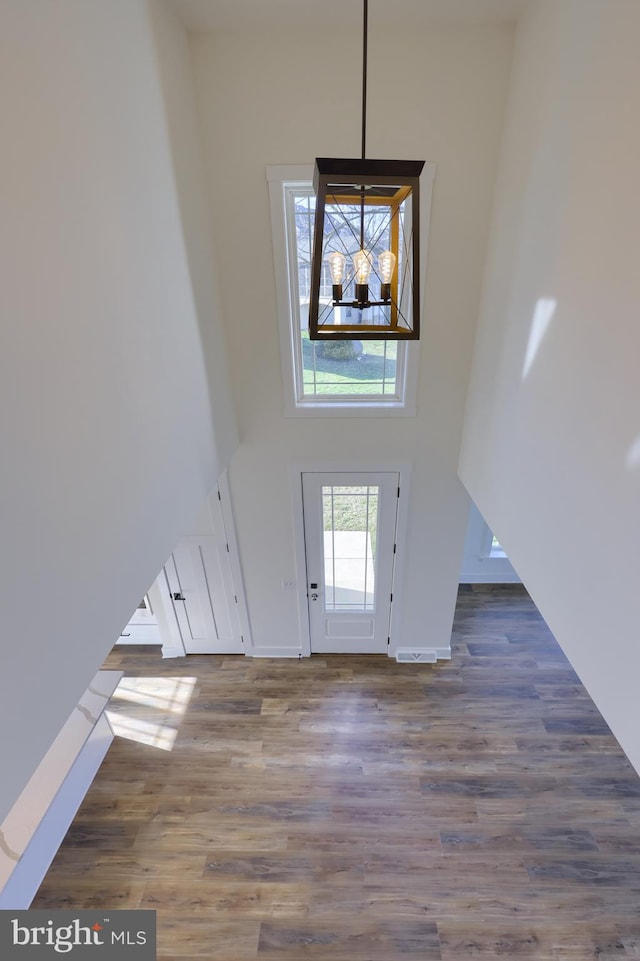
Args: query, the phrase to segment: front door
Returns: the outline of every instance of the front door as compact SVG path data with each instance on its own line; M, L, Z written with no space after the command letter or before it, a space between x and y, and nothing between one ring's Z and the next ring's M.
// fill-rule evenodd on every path
M399 476L397 472L314 473L302 474L308 603L312 653L387 653L390 623Z

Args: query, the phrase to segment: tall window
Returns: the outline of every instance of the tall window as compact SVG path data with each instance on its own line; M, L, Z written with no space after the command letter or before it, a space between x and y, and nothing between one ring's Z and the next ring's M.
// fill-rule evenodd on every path
M293 274L297 276L297 289L293 289L295 321L299 327L299 357L302 392L303 398L317 399L336 397L351 398L364 396L371 401L377 398L401 400L404 361L403 350L398 363L398 341L310 341L308 333L308 326L311 268L315 209L315 196L310 185L304 188L294 185L285 191L286 202L291 211L289 218L289 257ZM328 303L332 294L332 282L328 264L322 264L320 297ZM384 250L385 237L379 240ZM355 308L344 308L348 311L357 312ZM359 218L359 209L354 212Z
M415 387L419 344L394 341L347 340L335 341L310 341L308 330L309 303L315 208L315 196L311 182L312 168L291 168L273 167L267 173L270 190L274 249L285 390L285 409L290 413L366 413L415 414ZM328 266L323 264L321 282L321 298L331 299L332 284Z

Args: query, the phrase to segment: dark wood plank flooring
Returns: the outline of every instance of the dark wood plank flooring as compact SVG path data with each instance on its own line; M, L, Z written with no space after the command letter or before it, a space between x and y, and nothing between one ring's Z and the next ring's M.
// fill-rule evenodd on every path
M364 961L454 961L471 958L599 959L640 958L640 781L522 587L460 590L450 664L400 665L383 657L321 656L297 662L214 656L162 661L157 649L114 648L105 667L125 669L130 690L112 704L116 722L126 735L116 739L33 903L33 907L156 908L160 960Z

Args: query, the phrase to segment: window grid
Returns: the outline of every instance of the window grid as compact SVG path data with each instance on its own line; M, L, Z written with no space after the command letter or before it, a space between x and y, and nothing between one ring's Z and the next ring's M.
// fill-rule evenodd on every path
M295 366L299 400L306 401L367 403L373 406L380 401L401 400L405 358L404 346L396 341L367 341L365 346L355 338L351 341L310 341L307 332L308 311L315 210L315 198L311 187L298 184L285 190L285 199L290 211L290 218L285 218L292 228L289 240L290 274L292 280ZM329 299L333 290L329 267L324 264L321 277L321 297Z

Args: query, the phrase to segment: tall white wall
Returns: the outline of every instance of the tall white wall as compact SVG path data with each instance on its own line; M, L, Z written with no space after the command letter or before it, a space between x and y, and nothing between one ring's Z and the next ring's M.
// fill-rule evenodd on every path
M0 6L0 115L3 119L0 158L0 316L1 322L0 373L2 560L0 622L0 822L89 683L124 624L206 496L222 466L216 456L204 362L183 237L162 95L147 6L143 0L79 0L4 0Z
M192 67L187 36L184 26L166 0L149 0L156 49L161 78L174 172L192 289L206 364L217 458L221 468L227 465L238 443L238 439L232 400L219 293L212 244L212 227L207 204L202 144L196 109Z
M409 536L406 548L402 643L411 646L448 646L469 503L456 474L466 389L514 33L508 26L378 31L372 23L370 34L368 156L425 159L436 164L419 381L417 418L302 419L284 418L266 165L312 163L316 156L358 156L360 147L360 30L278 30L197 36L193 41L196 86L203 130L234 397L238 415L241 444L230 466L230 481L256 651L288 647L294 655L301 645L295 592L283 591L281 582L296 576L290 465L296 462L333 464L410 461L412 465Z
M507 124L459 474L634 765L640 770L640 726L637 563L640 526L640 380L638 376L640 279L640 193L637 186L640 163L640 59L636 50L640 29L640 4L633 0L536 0L519 27Z

